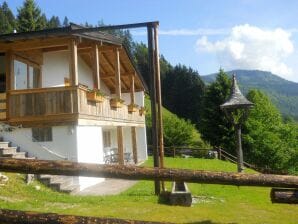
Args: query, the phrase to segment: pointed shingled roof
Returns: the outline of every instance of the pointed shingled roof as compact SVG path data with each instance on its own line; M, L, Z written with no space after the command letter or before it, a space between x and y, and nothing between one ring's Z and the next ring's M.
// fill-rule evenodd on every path
M235 74L233 75L232 92L230 98L224 103L221 105L220 106L221 109L234 108L234 109L239 108L248 108L253 106L253 103L246 99L241 92L238 86Z

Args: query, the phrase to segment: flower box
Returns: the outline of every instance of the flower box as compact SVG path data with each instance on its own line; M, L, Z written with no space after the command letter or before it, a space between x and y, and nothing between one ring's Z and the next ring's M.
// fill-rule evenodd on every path
M131 113L136 112L138 109L138 105L136 104L132 104L128 105L128 112Z
M104 96L98 95L97 96L95 92L87 92L87 100L90 101L99 102L103 102L104 100Z
M87 95L87 100L90 101L99 102L103 102L105 98L103 93L101 91L97 90L88 90Z
M145 115L146 115L146 111L147 112L145 107L141 107L139 110L139 114L140 116Z
M124 100L116 98L112 98L110 101L110 106L113 108L121 108L123 106Z

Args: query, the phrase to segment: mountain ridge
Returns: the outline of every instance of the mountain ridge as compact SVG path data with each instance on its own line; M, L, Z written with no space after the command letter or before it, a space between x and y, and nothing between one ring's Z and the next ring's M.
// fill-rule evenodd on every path
M247 94L250 89L259 89L268 95L272 101L282 113L285 116L290 116L298 120L298 83L286 80L277 75L270 72L257 70L242 70L238 69L225 72L230 76L232 76L232 74L236 74L237 79L240 88L243 93ZM201 76L202 80L207 84L213 82L216 78L217 72L206 76Z

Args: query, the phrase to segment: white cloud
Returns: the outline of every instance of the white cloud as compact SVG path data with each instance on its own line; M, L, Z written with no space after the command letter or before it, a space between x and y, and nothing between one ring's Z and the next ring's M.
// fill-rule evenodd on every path
M222 40L211 42L205 35L196 41L196 50L199 52L203 51L207 52L216 53L218 57L220 65L225 69L257 69L266 71L270 71L287 79L293 79L292 75L293 73L291 68L283 61L294 52L294 47L290 38L292 32L279 28L272 30L267 30L246 24L233 27L229 35Z

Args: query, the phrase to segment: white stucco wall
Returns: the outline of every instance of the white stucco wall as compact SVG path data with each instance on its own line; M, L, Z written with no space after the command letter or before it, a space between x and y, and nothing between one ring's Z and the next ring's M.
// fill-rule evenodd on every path
M64 78L69 78L69 53L66 51L61 51L59 52L48 52L43 54L42 76L42 87L53 87L64 86Z
M131 127L124 127L123 130L123 138L124 152L130 152L132 156L132 142Z
M55 87L64 86L64 78L69 78L69 51L61 51L59 52L48 52L43 54L42 77L42 87ZM89 88L93 88L93 79L92 70L84 61L79 55L78 57L78 79L79 83L88 86ZM103 92L109 95L110 91L102 80L101 81L100 86Z
M146 128L144 127L137 127L136 129L137 145L138 155L138 159L139 161L143 161L147 159L148 158L147 153L147 147L146 132Z
M18 128L11 132L7 132L3 131L0 134L3 137L4 141L8 141L12 143L12 146L19 147L21 151L28 152L28 155L36 157L40 159L44 159L57 160L64 159L59 157L48 152L46 149L48 149L56 153L73 161L77 161L77 155L76 151L77 147L75 129L75 127L71 126L53 126L52 129L52 133L53 141L49 142L32 142L32 128Z
M135 92L135 104L139 105L140 106L144 106L144 92L142 91L140 92ZM127 105L131 103L131 100L130 93L122 93L121 99L122 98L124 101L125 99L125 104L127 104Z
M98 126L77 126L76 128L77 154L78 162L95 163L102 164L103 162L103 147L102 128ZM104 178L81 177L79 177L80 189L81 190L82 190L97 183L104 181Z

